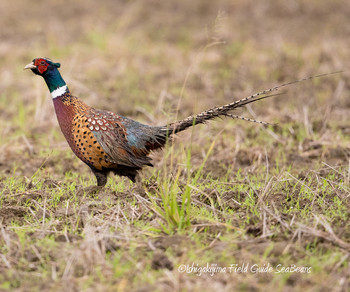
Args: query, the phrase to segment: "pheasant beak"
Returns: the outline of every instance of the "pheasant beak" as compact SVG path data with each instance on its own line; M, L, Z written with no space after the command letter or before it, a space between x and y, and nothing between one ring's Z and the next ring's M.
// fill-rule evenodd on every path
M29 69L36 69L36 67L33 62L29 64L27 64L24 68L24 70Z

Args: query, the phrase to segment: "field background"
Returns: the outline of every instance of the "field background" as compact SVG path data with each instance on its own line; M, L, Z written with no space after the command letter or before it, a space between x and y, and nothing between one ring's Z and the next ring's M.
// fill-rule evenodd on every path
M49 57L62 64L60 71L74 94L92 106L113 111L151 125L161 125L217 105L222 105L278 84L311 75L349 69L350 27L350 2L345 0L283 1L221 1L203 0L181 1L0 1L0 291L268 291L348 291L350 238L349 213L349 145L350 125L349 72L328 76L288 87L286 94L255 103L236 113L277 124L269 127L231 119L213 121L182 133L164 151L153 153L155 168L145 168L136 185L123 178L110 177L106 188L96 195L85 190L96 182L88 168L73 155L59 129L49 93L43 80L22 68L36 57ZM214 275L178 272L181 264L204 266L208 263L228 268L231 264L300 266L311 267L311 273L218 273Z

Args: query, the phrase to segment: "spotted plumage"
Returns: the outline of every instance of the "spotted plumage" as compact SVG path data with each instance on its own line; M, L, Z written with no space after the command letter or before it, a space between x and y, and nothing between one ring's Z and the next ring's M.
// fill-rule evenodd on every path
M31 69L34 73L43 77L51 93L58 121L62 132L75 155L91 168L96 177L98 186L104 186L107 181L107 175L112 172L120 176L126 176L134 182L137 174L144 166L152 166L149 156L150 152L163 147L169 136L184 130L194 125L204 123L219 116L237 118L264 124L265 123L229 114L230 111L256 101L276 95L270 93L288 85L309 79L307 78L277 86L223 106L210 109L197 115L163 126L148 126L111 112L92 108L71 94L65 82L58 71L60 64L45 58L36 58L24 68Z
M147 137L147 132L150 128L108 111L97 110L85 104L77 98L71 95L67 87L67 92L54 99L54 105L61 129L69 145L76 156L89 166L96 175L98 180L98 185L103 185L107 181L104 177L108 169L116 174L128 176L133 182L138 171L145 165L151 165L149 159L143 155L150 150L134 147L132 138L134 134L132 127L144 128L140 136L145 135L146 140L152 140L152 133ZM98 179L98 176L103 177L102 181Z

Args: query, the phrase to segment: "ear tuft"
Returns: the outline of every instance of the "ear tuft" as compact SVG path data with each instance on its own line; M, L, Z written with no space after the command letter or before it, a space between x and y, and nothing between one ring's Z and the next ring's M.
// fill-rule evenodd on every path
M59 63L53 63L53 64L55 67L60 68L61 64Z

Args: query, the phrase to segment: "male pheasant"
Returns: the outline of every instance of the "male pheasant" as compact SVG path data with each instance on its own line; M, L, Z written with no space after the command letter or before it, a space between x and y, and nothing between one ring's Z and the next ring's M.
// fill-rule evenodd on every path
M270 96L266 94L287 85L301 81L296 81L266 90L223 106L213 108L194 116L163 126L148 126L109 111L95 109L87 105L79 99L71 94L58 69L60 65L47 58L36 58L23 69L31 69L33 73L43 77L50 91L61 130L75 155L91 168L96 177L98 186L104 186L107 181L107 176L111 172L120 176L125 176L135 183L136 174L145 166L152 166L151 160L148 156L151 151L162 148L165 144L169 136L184 130L194 125L200 124L220 116L227 116L235 118L241 118L230 114L229 111Z

